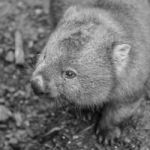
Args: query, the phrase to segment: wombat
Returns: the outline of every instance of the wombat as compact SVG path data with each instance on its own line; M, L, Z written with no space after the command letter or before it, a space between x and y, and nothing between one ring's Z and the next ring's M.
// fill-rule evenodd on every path
M144 93L145 85L148 79L150 71L150 10L148 0L83 0L82 2L79 0L64 0L63 5L67 2L66 10L62 8L61 16L57 18L55 24L57 25L40 56L35 70L32 77L31 84L35 92L39 93L49 93L50 97L62 102L68 101L75 104L79 107L84 108L94 108L98 109L102 107L96 123L96 133L99 137L103 137L103 142L108 142L120 136L120 130L118 126L123 120L131 116L139 106L141 102L141 98ZM60 2L56 0L52 2Z

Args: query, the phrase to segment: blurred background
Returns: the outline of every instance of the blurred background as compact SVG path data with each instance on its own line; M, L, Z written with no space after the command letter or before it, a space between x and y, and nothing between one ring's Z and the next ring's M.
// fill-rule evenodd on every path
M30 86L30 78L35 66L36 60L39 54L42 50L52 30L50 17L49 4L49 0L0 0L0 150L106 150L150 150L150 101L147 99L139 111L140 113L128 120L128 126L123 131L121 139L117 141L110 147L104 147L96 142L96 138L93 132L90 122L81 118L77 118L71 109L67 107L58 109L51 103L50 103L48 98L40 98L34 95Z

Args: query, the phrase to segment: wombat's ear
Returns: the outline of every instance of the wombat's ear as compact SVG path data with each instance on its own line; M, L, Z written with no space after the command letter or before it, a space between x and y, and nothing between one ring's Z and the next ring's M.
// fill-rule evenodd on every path
M117 45L114 47L113 54L113 60L116 68L117 74L119 74L123 71L126 66L129 59L129 53L131 49L131 46L128 44L119 44L121 45Z

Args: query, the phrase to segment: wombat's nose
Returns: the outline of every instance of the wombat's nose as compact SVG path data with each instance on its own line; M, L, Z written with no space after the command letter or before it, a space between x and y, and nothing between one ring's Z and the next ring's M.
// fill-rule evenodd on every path
M45 90L44 85L43 77L39 75L40 76L32 77L31 82L31 86L35 94L38 95L44 94Z

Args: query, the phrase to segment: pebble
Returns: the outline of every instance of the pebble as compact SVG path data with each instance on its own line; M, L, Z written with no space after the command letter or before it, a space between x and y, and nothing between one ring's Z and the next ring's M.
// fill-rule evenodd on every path
M4 104L5 103L5 99L4 98L0 98L0 104Z
M25 3L20 1L21 2L18 2L17 6L19 7L17 8L24 9L25 7Z
M140 149L142 150L150 150L147 146L145 146Z
M133 143L131 146L133 149L136 148L136 147Z
M4 49L2 48L0 48L0 55L2 55L4 51Z
M73 138L74 140L79 138L79 136L78 135L74 135Z
M12 115L11 111L6 107L4 105L0 105L0 121L3 122L7 121Z
M15 64L10 64L6 67L4 67L4 72L9 74L13 74L16 70L15 66L13 65Z
M4 1L0 1L0 17L4 16L4 15L8 14L11 9L9 8L11 8L11 4L9 4L9 3Z
M41 38L44 37L45 34L43 33L45 33L45 29L41 28L38 28L39 37Z
M39 34L43 34L45 31L45 29L41 27L39 29L38 27L38 32Z
M41 15L43 12L43 10L39 8L35 9L35 14L37 15Z
M24 139L27 135L27 134L26 130L21 130L23 129L16 131L15 136L16 139L21 140L19 139Z
M24 125L28 127L30 126L30 123L27 119L25 122L24 120Z
M0 124L0 130L7 129L9 127L5 124Z
M20 90L18 90L18 91L14 93L14 97L19 97L17 96L25 97L26 95L26 93L24 91Z
M17 139L12 137L11 139L10 137L9 144L14 144L12 145L16 144L14 145L18 144L18 140Z
M126 137L124 140L124 142L129 144L131 141L130 139Z
M11 63L12 61L13 63L15 56L14 58L14 53L11 51L9 51L6 55L5 59L6 61Z
M0 97L3 97L5 93L5 90L0 87Z
M78 147L79 146L82 146L83 143L81 142L77 142Z
M33 48L34 44L34 42L33 41L29 41L28 44L28 48Z
M13 87L7 87L7 90L11 93L13 93L17 90Z
M14 116L14 118L16 122L17 127L20 127L21 126L23 121L21 113L17 112L19 113L15 113Z

